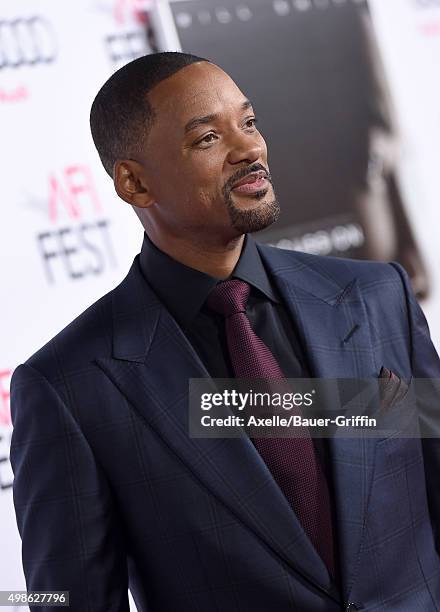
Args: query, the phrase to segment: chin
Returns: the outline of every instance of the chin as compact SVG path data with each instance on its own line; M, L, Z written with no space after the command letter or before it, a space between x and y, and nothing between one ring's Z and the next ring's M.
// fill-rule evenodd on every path
M263 201L262 200L267 191L264 192L258 192L252 195L252 200L259 200L258 204L246 209L240 208L232 203L228 208L232 224L235 229L241 233L252 233L260 231L272 225L279 218L280 208L276 199ZM259 193L263 194L258 196Z

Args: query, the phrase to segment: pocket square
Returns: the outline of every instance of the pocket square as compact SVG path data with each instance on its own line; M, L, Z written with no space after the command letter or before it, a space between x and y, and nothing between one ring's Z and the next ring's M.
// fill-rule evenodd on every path
M409 384L404 380L397 376L395 373L384 366L382 366L379 375L380 409L380 411L387 410L393 405L399 403L407 395L409 388Z

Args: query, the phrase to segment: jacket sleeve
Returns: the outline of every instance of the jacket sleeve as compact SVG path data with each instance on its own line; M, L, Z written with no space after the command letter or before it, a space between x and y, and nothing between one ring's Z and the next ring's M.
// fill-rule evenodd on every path
M22 364L14 372L11 383L11 410L13 425L10 458L14 474L13 495L18 526L22 542L22 560L28 591L69 591L70 607L29 607L34 612L68 609L72 612L129 612L127 562L122 528L107 480L77 422L54 388L43 375L28 364Z
M392 264L400 275L404 289L410 334L410 344L412 375L416 380L416 396L422 435L422 443L429 509L433 528L437 551L440 556L440 359L431 340L428 324L422 310L417 302L412 290L408 276L402 266L393 262Z

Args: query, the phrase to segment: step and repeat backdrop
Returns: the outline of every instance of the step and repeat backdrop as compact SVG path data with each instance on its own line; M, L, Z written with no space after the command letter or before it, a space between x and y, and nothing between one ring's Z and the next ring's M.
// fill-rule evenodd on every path
M122 280L141 245L143 231L130 206L118 199L94 149L88 126L89 108L97 90L114 70L137 56L160 50L183 50L210 58L229 72L254 103L269 150L269 158L283 212L278 224L255 237L280 247L336 256L400 261L407 270L428 319L435 344L440 346L440 180L439 176L440 108L440 0L203 0L77 0L74 4L51 0L0 1L0 156L3 206L0 239L1 300L0 305L0 590L24 589L20 545L13 507L9 444L12 430L9 405L11 371L94 301Z

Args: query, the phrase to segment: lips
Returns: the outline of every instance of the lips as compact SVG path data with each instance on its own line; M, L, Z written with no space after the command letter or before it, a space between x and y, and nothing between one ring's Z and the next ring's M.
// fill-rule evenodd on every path
M265 171L256 171L258 172L254 172L247 175L242 179L233 185L232 189L248 184L251 184L255 182L260 179L268 177Z
M246 183L242 185L236 187L231 191L235 194L240 195L249 195L254 196L255 194L264 195L268 189L269 183L267 179L263 177L259 177L254 182L250 183Z

